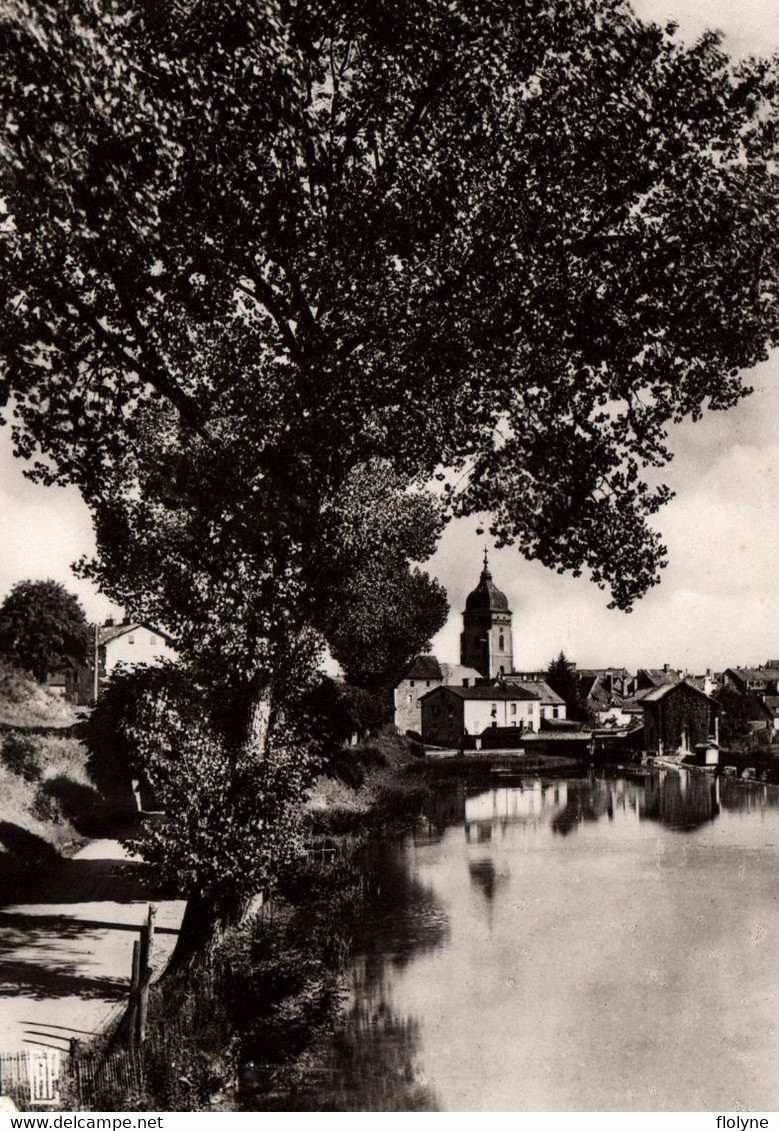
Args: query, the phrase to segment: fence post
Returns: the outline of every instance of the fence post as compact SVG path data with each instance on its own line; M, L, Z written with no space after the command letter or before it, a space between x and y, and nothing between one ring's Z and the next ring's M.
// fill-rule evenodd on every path
M137 1037L139 1046L144 1042L148 1008L149 991L152 975L152 962L154 947L154 934L157 909L155 905L150 904L148 914L148 920L141 933L139 962L140 968L140 975L138 1001Z
M136 940L133 945L131 981L127 1022L130 1045L135 1043L137 1036L139 1005L141 977L141 942Z

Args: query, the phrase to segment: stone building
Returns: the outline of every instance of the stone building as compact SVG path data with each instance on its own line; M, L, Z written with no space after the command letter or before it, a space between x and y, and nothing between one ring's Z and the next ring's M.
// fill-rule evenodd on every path
M478 671L460 664L441 663L434 655L421 655L416 658L401 681L394 690L395 726L402 735L411 730L421 734L422 726L421 698L431 690L443 686L474 686L480 675Z
M643 694L641 701L644 717L644 745L647 752L661 756L671 756L691 754L699 744L718 739L718 724L719 704L685 679L677 682L664 684Z

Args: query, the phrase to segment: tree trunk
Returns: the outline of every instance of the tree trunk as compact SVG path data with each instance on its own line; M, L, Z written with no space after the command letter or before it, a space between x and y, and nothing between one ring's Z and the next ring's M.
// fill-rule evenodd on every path
M266 751L270 727L272 704L272 688L269 682L259 687L255 686L249 705L247 722L242 742L241 756L241 762L248 765L264 760Z
M170 965L172 969L195 965L210 965L217 948L229 927L242 925L256 913L262 901L262 892L238 896L232 891L214 892L189 896ZM233 790L238 803L241 792L252 787L252 774L258 763L265 759L270 727L272 704L272 688L268 682L254 687L245 718L246 722L238 747L233 772Z
M208 966L212 964L216 952L229 928L245 924L260 907L261 893L249 896L205 895L198 893L188 898L176 945L170 959L169 970L174 971L187 967Z

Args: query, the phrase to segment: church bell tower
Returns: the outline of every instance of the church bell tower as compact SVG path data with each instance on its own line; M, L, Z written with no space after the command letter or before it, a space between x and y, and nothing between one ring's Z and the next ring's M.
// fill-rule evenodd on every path
M461 635L461 664L478 670L485 678L492 678L513 672L512 613L509 608L507 597L494 585L488 563L488 556L485 548L483 569L477 586L468 596L463 614L463 631Z

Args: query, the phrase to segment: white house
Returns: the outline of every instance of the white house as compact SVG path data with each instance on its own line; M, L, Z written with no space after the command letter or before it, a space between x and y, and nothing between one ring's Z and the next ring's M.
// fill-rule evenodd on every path
M118 624L110 617L104 624L96 627L96 638L93 645L89 663L79 671L79 703L90 703L95 697L95 650L97 654L98 679L100 684L120 667L130 670L140 665L151 665L166 660L176 661L179 657L166 633L149 624L125 620Z
M430 691L421 698L422 724L422 737L426 743L443 746L459 746L467 737L481 735L483 731L494 728L514 728L525 731L538 731L541 719L541 697L520 687L482 686L473 687L453 686L441 686Z
M178 657L167 636L158 629L145 624L127 621L119 624L108 621L98 629L98 648L101 676L109 676L120 664L127 668L132 668L142 664L148 665L167 659L175 661Z

